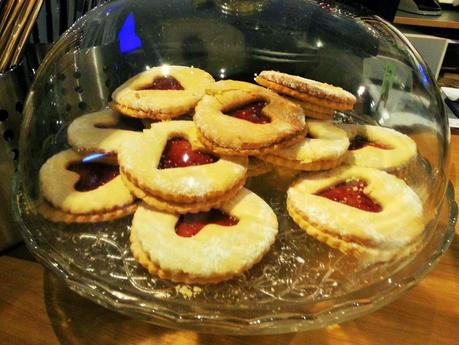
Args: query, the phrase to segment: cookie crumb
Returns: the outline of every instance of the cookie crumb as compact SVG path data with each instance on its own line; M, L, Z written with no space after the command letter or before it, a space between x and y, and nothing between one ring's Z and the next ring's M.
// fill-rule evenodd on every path
M195 286L192 287L188 285L177 285L175 288L176 292L180 294L186 299L190 299L195 297L201 293L202 292L202 288Z

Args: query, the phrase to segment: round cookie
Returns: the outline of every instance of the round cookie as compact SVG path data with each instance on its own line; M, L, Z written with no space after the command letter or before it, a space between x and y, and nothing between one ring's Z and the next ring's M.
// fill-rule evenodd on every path
M239 81L225 80L216 83L206 91L207 95L203 97L196 107L194 119L199 132L200 138L204 145L214 152L235 155L257 155L292 145L301 140L307 130L302 109L298 106L270 91L257 85Z
M183 213L205 211L219 206L235 195L240 188L244 185L247 173L247 157L220 156L209 152L198 139L196 127L192 121L172 121L153 124L149 130L145 130L142 135L128 142L123 143L119 148L118 157L121 172L129 188L139 197L155 208L174 213Z
M356 101L355 96L339 87L309 79L275 71L263 71L255 78L256 82L277 92L308 103L333 110L348 110L352 109Z
M248 158L249 162L248 167L248 177L253 177L262 175L267 173L271 171L274 167L273 165L254 156L249 156Z
M116 154L118 147L121 142L128 141L135 136L139 134L134 129L130 130L118 128L124 125L122 116L110 109L104 110L84 115L77 118L70 124L67 130L68 141L75 151L80 152L99 152L111 154ZM138 126L145 127L141 124L135 124Z
M349 142L346 132L329 122L313 120L307 120L308 130L308 135L299 143L285 149L278 150L269 154L259 156L259 158L276 165L298 170L311 171L331 169L341 164L346 158Z
M126 187L122 181L118 166L112 162L99 160L95 161L90 160L90 156L85 157L71 150L67 150L54 155L44 163L39 172L40 191L44 200L41 204L39 211L50 220L66 222L94 222L112 220L133 213L136 207L136 199Z
M378 126L366 125L340 124L339 127L343 129L347 134L351 143L349 147L349 152L345 163L361 166L375 168L391 172L403 169L417 156L417 150L416 143L408 136L392 129Z
M294 97L289 97L285 97L292 102L301 106L304 111L307 118L311 118L321 120L328 120L332 119L334 114L335 110L330 108L324 107L314 104L293 98Z
M257 195L244 188L237 195L234 199L221 206L219 210L212 210L210 214L184 215L178 216L157 211L143 204L139 207L134 216L131 231L131 250L135 258L154 275L177 282L182 282L194 284L217 283L240 275L257 263L269 249L274 241L278 230L277 218L271 208Z
M113 102L112 107L116 110L128 116L140 118L148 118L160 120L168 120L193 111L194 107L204 94L206 88L214 82L213 77L203 70L196 68L181 66L174 66L164 65L159 67L154 67L131 78L116 89L112 95Z
M380 170L355 166L344 166L339 168L324 172L311 174L298 179L287 191L287 209L294 221L311 236L342 252L354 254L364 261L369 263L387 261L408 251L417 243L424 229L423 209L422 202L413 190L402 180L392 175Z

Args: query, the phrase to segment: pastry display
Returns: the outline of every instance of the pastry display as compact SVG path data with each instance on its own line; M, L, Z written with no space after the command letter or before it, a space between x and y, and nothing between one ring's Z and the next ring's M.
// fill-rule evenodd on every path
M133 77L117 88L113 93L112 97L113 101L112 106L115 110L132 117L162 120L171 119L192 112L197 103L204 94L205 90L214 80L212 76L201 69L182 66L166 66L152 68Z
M334 110L348 110L352 109L356 101L355 96L341 88L328 84L305 78L276 71L262 71L254 80L261 85L271 89L294 100L304 108L306 116L319 119L328 119L332 117Z
M274 151L281 148L290 146L302 140L307 131L303 112L301 108L293 103L262 87L250 83L230 80L225 80L216 83L207 89L206 94L196 107L194 119L199 133L200 139L204 145L214 152L231 155L256 155Z
M407 254L407 251L413 250L424 229L423 211L422 202L414 191L402 180L392 175L380 170L355 166L343 166L332 170L311 174L298 178L287 191L287 209L290 215L297 224L311 236L324 243L345 253L351 253L368 262L388 261L397 255Z
M259 261L272 245L278 231L278 225L276 216L270 207L260 197L246 189L242 189L232 200L224 204L218 209L193 214L175 215L161 212L142 204L134 215L131 232L131 249L135 258L152 273L162 278L178 282L195 283L215 283L230 279L243 273Z
M278 229L277 216L265 200L243 187L248 177L279 193L287 193L286 211L297 225L313 238L367 262L387 261L413 251L424 229L423 208L420 199L404 181L384 171L398 171L416 157L416 145L409 137L394 130L375 126L345 124L305 117L331 118L335 109L347 110L352 108L356 97L338 87L274 71L262 71L255 80L267 88L251 83L233 80L214 81L204 70L180 66L154 67L132 78L114 91L112 108L84 115L73 120L67 131L68 142L74 148L51 157L40 169L41 214L50 221L72 223L108 221L134 213L130 237L131 251L136 260L152 274L176 282L204 284L221 282L243 274L261 259L274 242ZM133 126L134 119L141 123L140 127ZM137 198L143 201L137 210Z
M68 141L75 151L80 152L100 152L110 154L116 154L119 144L123 142L128 141L135 136L146 126L140 122L133 122L138 120L132 119L121 116L112 110L108 109L81 116L75 119L69 126L67 132Z
M417 155L417 150L416 143L408 136L389 128L367 125L342 124L338 125L346 132L350 141L349 152L346 163L355 165L375 168L387 171L396 171L405 168Z
M281 167L287 167L293 169L309 171L322 170L327 170L335 167L341 164L347 157L349 142L346 132L330 122L311 120L307 120L308 133L300 143L287 148L278 150L272 153L260 156L261 159Z
M218 207L232 197L241 189L245 182L248 162L246 157L240 157L219 155L211 152L199 141L196 128L193 122L187 121L171 121L154 124L139 137L122 144L119 149L118 158L122 175L129 188L140 198L157 209L174 213L183 213L205 211Z
M110 221L133 213L137 207L136 198L127 188L122 181L117 164L111 160L97 159L100 155L86 156L81 155L71 150L67 150L59 153L47 160L40 170L39 176L40 188L43 200L40 204L40 211L47 218L56 222L75 223Z

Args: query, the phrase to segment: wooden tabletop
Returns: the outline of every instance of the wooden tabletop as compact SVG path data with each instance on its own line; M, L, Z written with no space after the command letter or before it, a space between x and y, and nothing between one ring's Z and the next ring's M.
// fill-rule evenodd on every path
M0 344L19 345L89 344L94 345L120 344L127 345L173 344L188 345L207 345L215 344L234 345L287 345L304 344L327 345L333 344L372 345L430 345L459 345L459 233L456 228L456 236L450 248L437 265L420 284L398 300L376 312L356 320L314 331L270 336L225 336L201 334L192 331L167 329L137 321L103 308L77 295L38 264L5 256L0 258ZM452 149L450 178L456 186L456 201L459 188L459 134L452 136Z
M441 16L430 16L413 14L400 11L398 11L394 20L395 24L430 27L446 29L459 29L459 11L455 10L447 10L443 9Z

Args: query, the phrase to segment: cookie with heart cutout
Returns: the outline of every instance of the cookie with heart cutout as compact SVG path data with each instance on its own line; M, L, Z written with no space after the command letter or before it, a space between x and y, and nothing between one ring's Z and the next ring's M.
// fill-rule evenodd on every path
M316 173L310 173L299 178L290 186L287 192L287 208L288 212L297 225L314 238L345 253L353 254L366 263L383 262L408 253L415 247L422 235L425 227L422 202L416 193L402 180L392 175L377 169L346 165L332 170Z
M117 88L112 95L112 108L127 116L139 118L147 118L159 120L168 120L188 113L192 113L197 103L203 96L207 87L214 83L213 77L206 72L200 69L191 67L163 65L164 66L155 67L134 76Z
M207 89L206 94L196 106L194 120L198 130L200 140L207 148L216 153L245 156L250 155L258 155L276 150L280 148L291 146L301 140L307 131L303 110L298 106L263 87L245 82L230 80L224 80L216 83Z
M238 157L222 155L210 152L198 139L197 131L193 122L187 121L171 121L154 124L140 136L122 144L119 149L118 156L121 173L126 184L132 191L136 195L150 205L160 210L173 213L182 213L206 211L212 208L218 207L223 203L234 197L244 184L247 176L248 157Z
M49 158L40 169L39 178L41 197L38 206L39 212L46 218L56 222L75 223L89 223L113 220L133 213L137 206L136 198L125 186L119 174L119 167L113 158L107 159L100 154L82 155L70 150L65 150Z
M278 230L278 224L276 216L271 208L259 197L254 193L244 188L231 200L224 203L217 209L191 214L177 215L161 212L150 207L145 203L141 204L134 216L130 234L131 250L135 259L152 274L164 279L192 284L218 283L239 276L256 264L267 253L274 241Z
M122 116L118 113L110 109L105 109L100 111L81 116L72 121L67 130L67 135L69 143L75 151L83 153L99 152L113 155L117 153L117 148L121 142L129 141L133 137L137 135L146 127L141 120Z
M370 125L342 124L338 126L345 131L350 141L349 152L345 163L361 166L379 169L394 173L400 176L404 173L404 169L417 157L417 145L410 137L393 129Z
M269 70L260 72L255 79L257 83L276 92L292 99L303 108L306 116L318 119L331 119L335 110L352 110L356 100L355 96L349 92L339 87L310 79L305 78L276 71Z
M346 132L330 122L314 120L307 120L308 129L308 133L300 143L287 148L275 151L271 153L259 156L259 158L275 165L292 169L308 171L326 170L334 168L341 164L346 159L349 145L349 140Z

